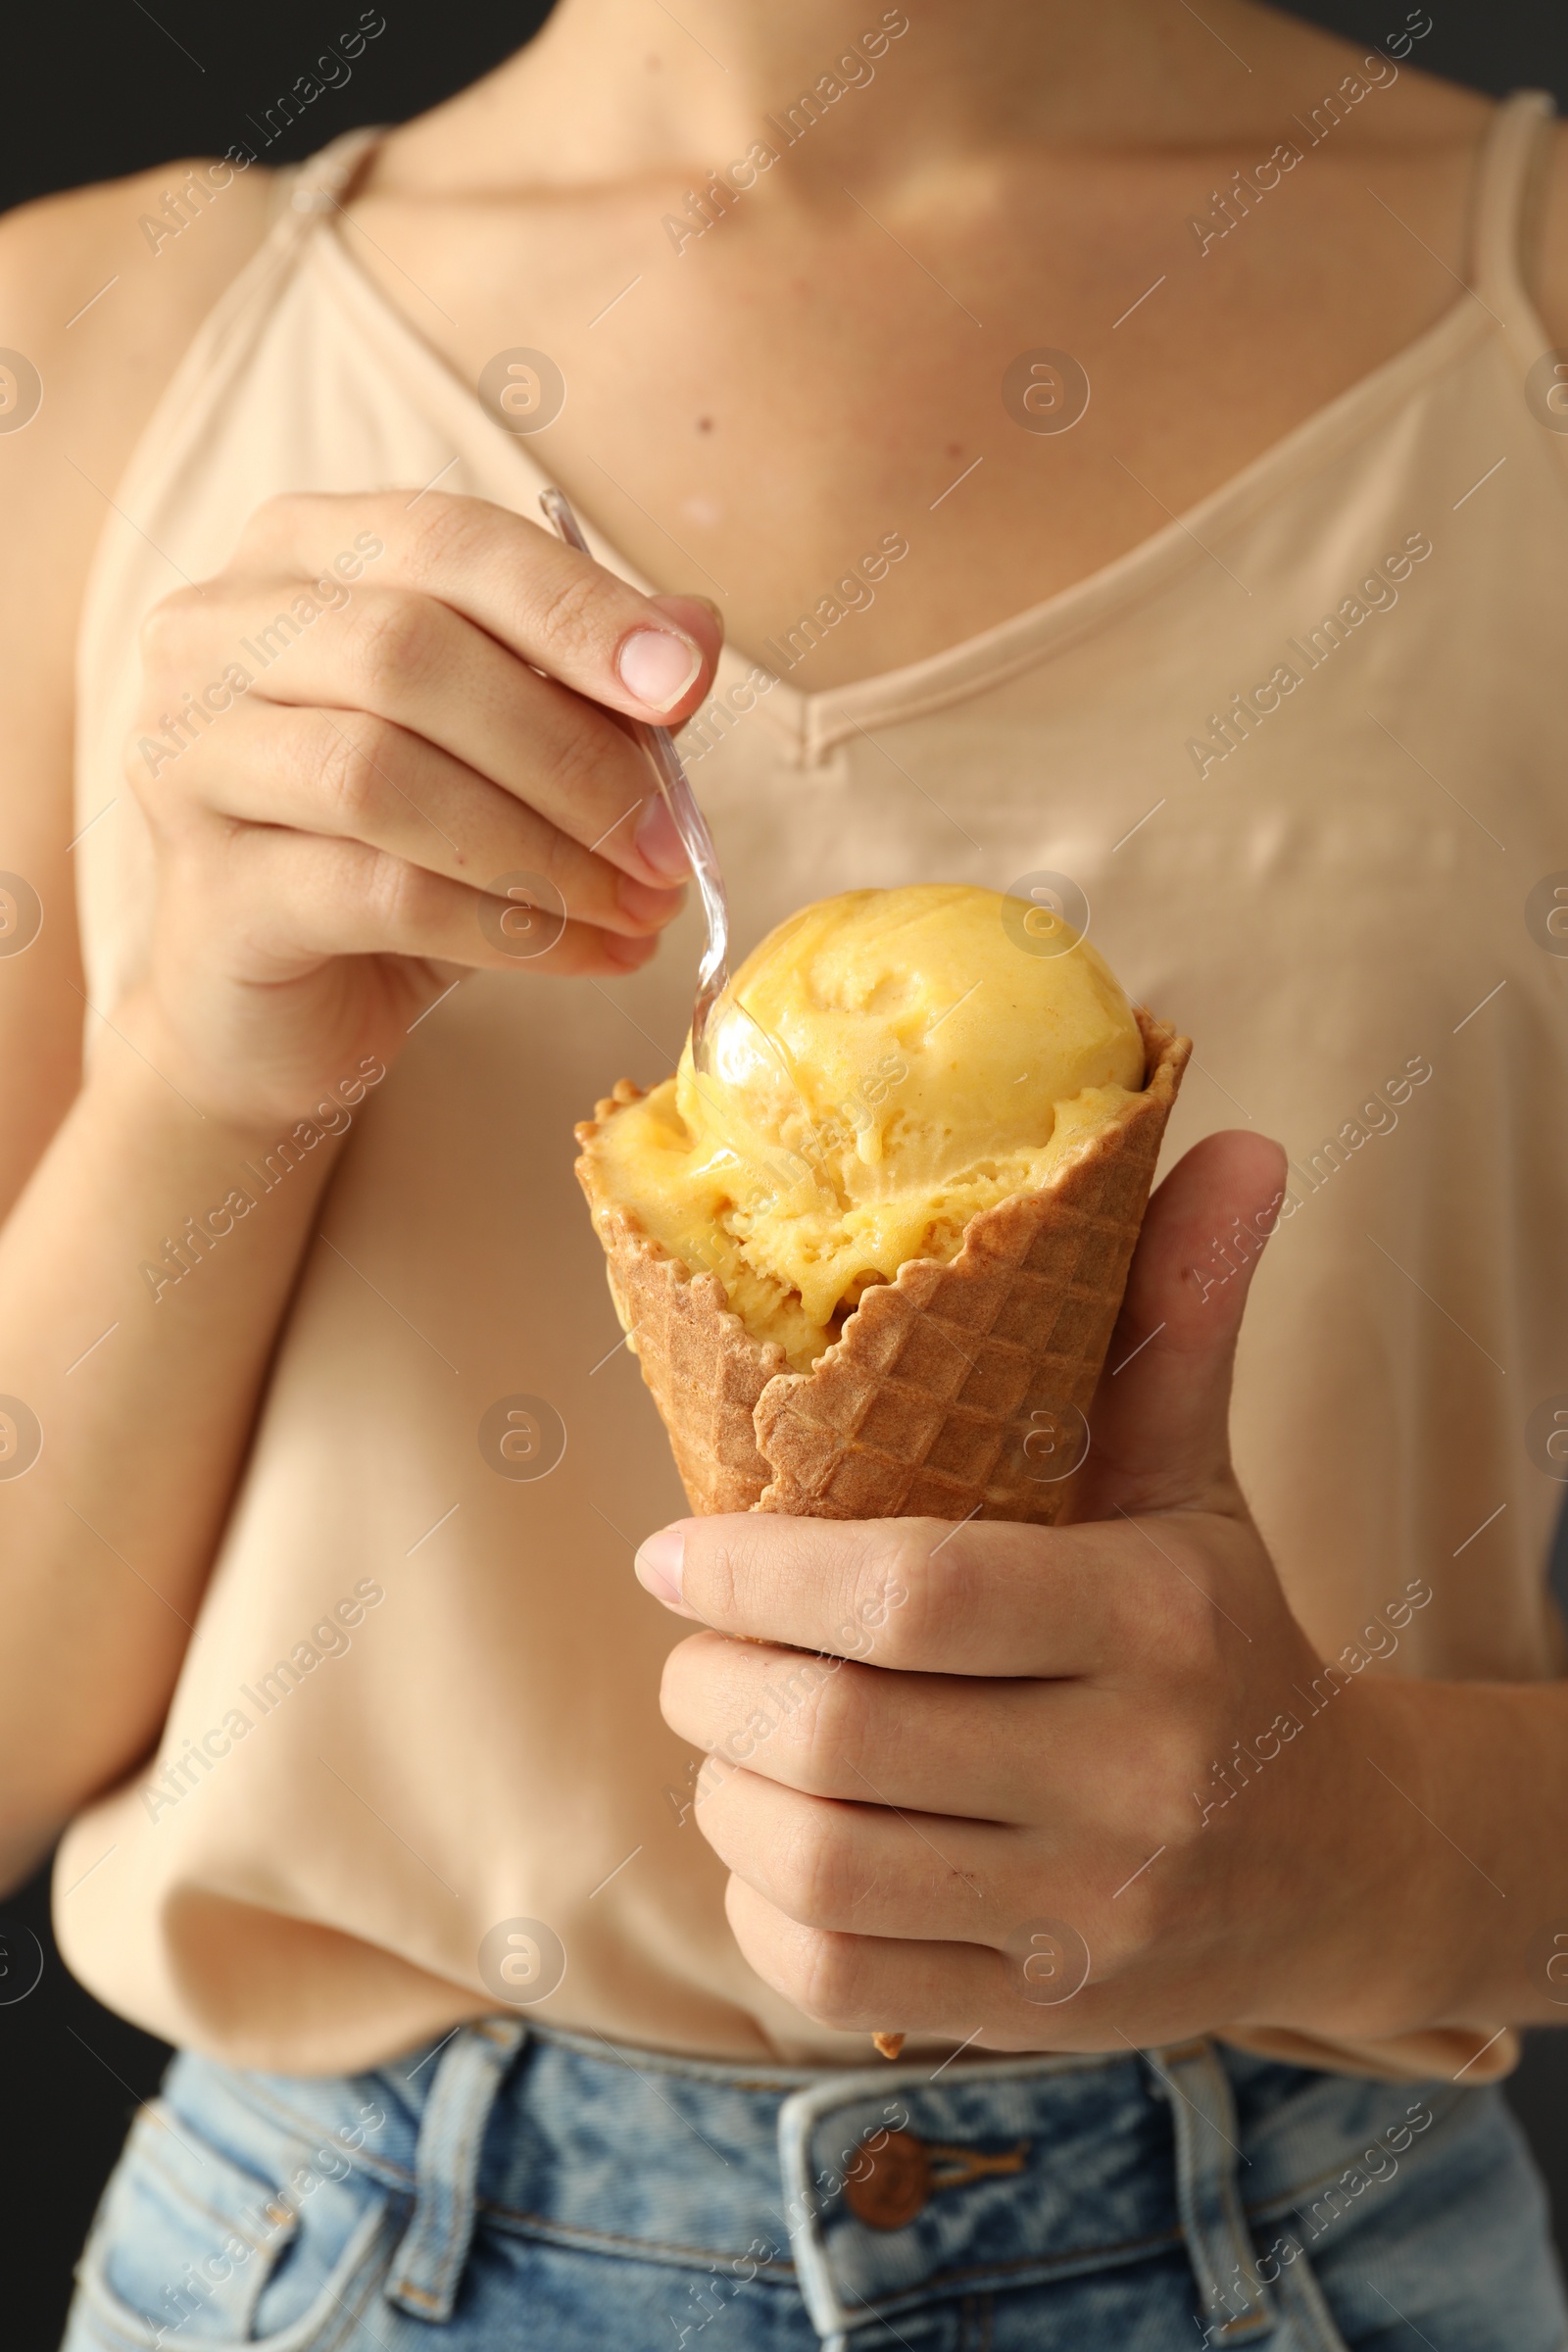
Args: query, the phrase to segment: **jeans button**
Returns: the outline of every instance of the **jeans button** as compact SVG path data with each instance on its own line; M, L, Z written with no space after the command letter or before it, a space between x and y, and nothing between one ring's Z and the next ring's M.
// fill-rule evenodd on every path
M932 2190L930 2160L926 2145L912 2134L894 2131L877 2151L863 2150L871 2169L847 2178L844 2188L845 2200L858 2219L869 2228L885 2230L899 2230L913 2220L926 2205Z

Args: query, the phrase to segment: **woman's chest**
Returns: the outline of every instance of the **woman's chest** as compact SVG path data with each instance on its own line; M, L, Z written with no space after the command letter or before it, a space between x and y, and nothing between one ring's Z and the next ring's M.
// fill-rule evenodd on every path
M674 196L615 205L495 208L458 225L437 210L371 201L354 258L409 316L408 277L430 292L414 321L650 581L710 594L723 612L731 642L755 651L845 589L856 627L813 644L805 682L818 690L925 658L1074 585L1162 528L1420 334L1453 299L1453 282L1333 158L1311 156L1233 220L1205 224L1213 157L1144 170L1094 168L1080 187L1025 174L983 199L899 206L860 199L850 171L827 218L776 203L761 182L702 220ZM1418 186L1394 173L1396 202L1444 247L1455 241L1447 204L1457 172L1428 167ZM866 578L888 537L903 535L916 555L881 587Z

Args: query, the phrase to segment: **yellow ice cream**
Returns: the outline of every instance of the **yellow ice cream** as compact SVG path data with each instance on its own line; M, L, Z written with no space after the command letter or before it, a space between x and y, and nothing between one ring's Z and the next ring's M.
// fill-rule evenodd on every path
M693 1271L712 1270L753 1336L781 1343L794 1369L809 1369L870 1283L892 1279L909 1257L953 1258L975 1212L1045 1181L1060 1158L1114 1117L1145 1079L1145 1047L1127 999L1098 952L1058 922L991 891L960 884L848 893L809 906L768 935L733 983L742 1016L719 1009L714 1074L700 1079L686 1048L677 1075L610 1119L590 1147L612 1198L635 1210L644 1228Z

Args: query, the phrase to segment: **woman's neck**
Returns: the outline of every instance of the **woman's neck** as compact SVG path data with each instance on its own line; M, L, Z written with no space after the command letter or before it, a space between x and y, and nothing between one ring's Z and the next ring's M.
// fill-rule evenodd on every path
M563 0L537 38L453 104L463 115L462 155L448 144L451 110L444 106L401 135L403 169L417 176L427 165L447 193L700 172L747 149L772 118L800 105L827 75L877 99L837 111L823 137L800 141L790 179L803 196L813 179L838 189L852 148L857 183L865 187L1022 142L1076 147L1226 139L1275 103L1282 55L1325 37L1250 0L1205 0L1201 19L1172 0L913 0L910 7L872 0L680 0L678 17L656 0Z

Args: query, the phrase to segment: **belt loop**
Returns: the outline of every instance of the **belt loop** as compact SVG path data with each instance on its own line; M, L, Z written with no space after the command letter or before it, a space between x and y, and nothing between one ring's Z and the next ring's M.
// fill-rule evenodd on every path
M1143 2056L1167 2092L1173 2120L1178 2206L1204 2313L1204 2345L1228 2346L1253 2341L1278 2324L1260 2279L1238 2190L1238 2166L1245 2161L1237 2141L1238 2128L1229 2081L1213 2043L1205 2039L1144 2052Z
M439 2056L419 2125L416 2149L415 2205L383 2289L384 2298L416 2319L436 2323L451 2321L472 2234L479 2160L489 2116L498 2090L527 2033L522 2021L495 2017L459 2030Z

